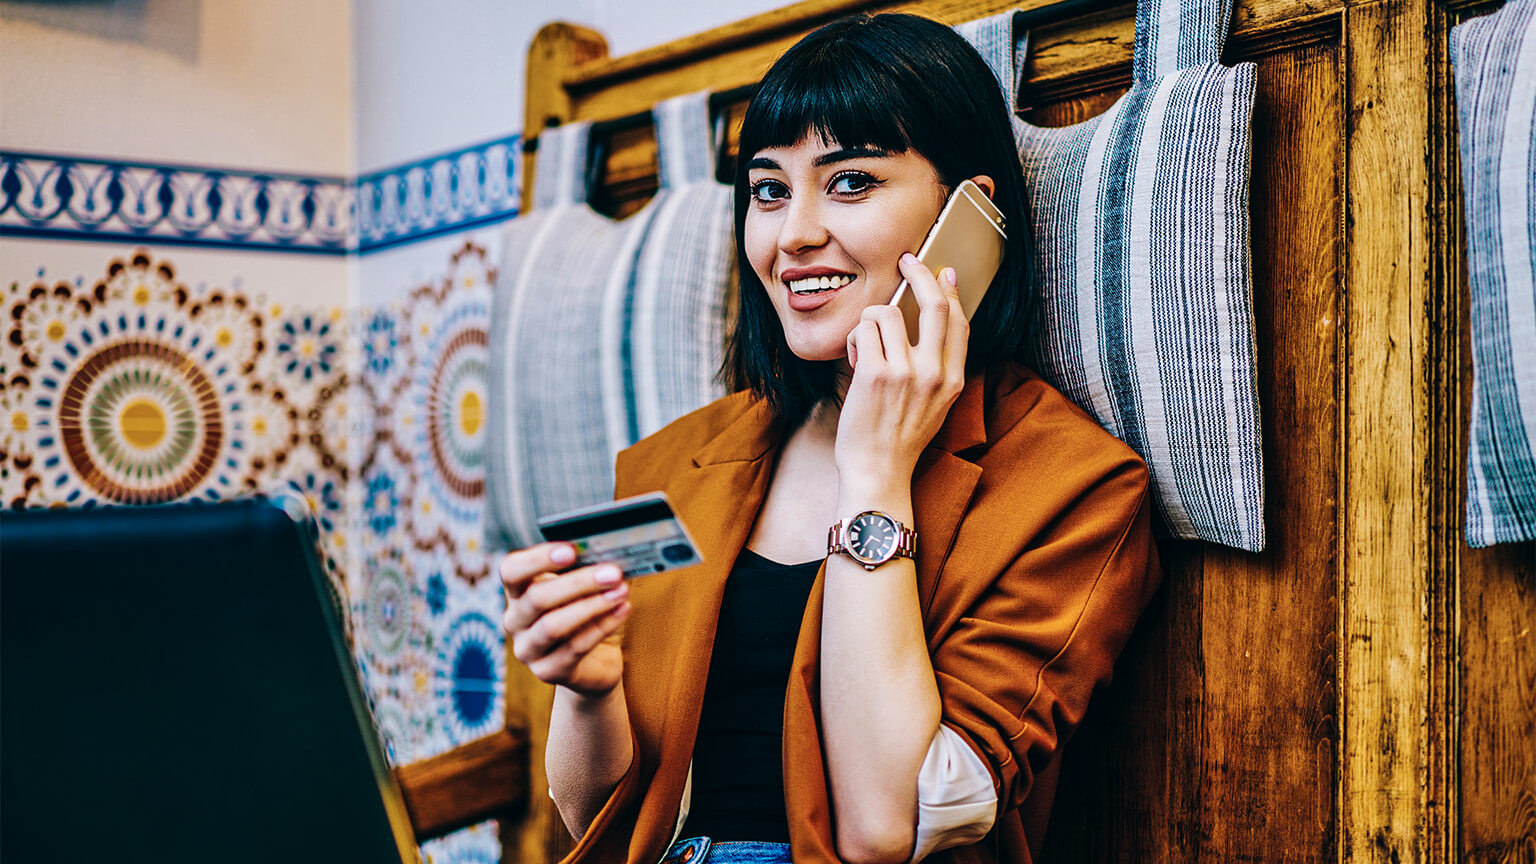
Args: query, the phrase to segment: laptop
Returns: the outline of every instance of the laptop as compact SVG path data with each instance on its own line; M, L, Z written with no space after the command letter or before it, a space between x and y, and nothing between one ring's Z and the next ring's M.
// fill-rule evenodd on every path
M316 558L312 523L298 500L279 498L201 504L0 513L0 859L9 862L139 861L152 862L419 862L407 812L368 710L329 584Z

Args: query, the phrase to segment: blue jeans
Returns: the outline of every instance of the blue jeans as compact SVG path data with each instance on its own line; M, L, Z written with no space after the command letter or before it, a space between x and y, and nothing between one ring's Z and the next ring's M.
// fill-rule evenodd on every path
M713 842L711 838L700 836L678 841L664 855L660 864L792 864L789 844L762 842Z

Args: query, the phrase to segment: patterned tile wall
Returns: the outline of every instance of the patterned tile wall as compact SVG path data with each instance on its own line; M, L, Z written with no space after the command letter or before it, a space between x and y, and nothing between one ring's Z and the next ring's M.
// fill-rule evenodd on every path
M349 379L343 362L346 312L342 307L289 308L238 288L185 284L172 260L141 250L105 261L100 273L59 279L42 269L31 280L10 280L5 296L5 336L0 358L0 497L12 508L56 505L149 504L190 498L215 500L279 485L294 486L307 496L326 530L325 549L334 572L344 576L349 541L344 504L348 480L346 403Z
M365 307L358 320L362 359L358 393L362 540L364 578L354 601L365 640L359 647L374 687L380 721L400 762L422 758L500 729L503 715L503 648L500 633L501 593L482 543L487 344L490 290L496 274L484 247L468 241L451 252L438 272L408 291L402 302Z
M499 623L503 600L480 536L484 481L487 331L497 221L515 215L515 167L505 167L505 183L472 202L432 203L435 189L464 187L420 182L422 177L479 157L474 148L365 178L353 189L384 190L399 207L364 218L367 230L340 246L279 250L263 236L245 242L203 229L169 240L118 221L89 236L66 206L52 216L34 209L38 187L55 191L68 172L48 173L12 153L0 200L0 233L27 239L1 260L6 315L0 328L0 503L7 507L152 503L191 498L216 499L281 486L302 491L319 517L328 567L349 603L356 656L392 760L398 765L428 757L498 729L504 716L504 652ZM264 276L218 284L186 276L215 260L221 273L236 268L248 250L343 272L324 258L366 254L357 270L390 283L388 292L353 276L318 294L294 289L270 278L281 266L265 267ZM422 851L437 864L500 861L496 827L489 822L426 845ZM502 165L516 138L488 145L491 159ZM152 174L167 183L180 176L168 168ZM148 245L122 248L125 235ZM313 305L278 302L307 296Z

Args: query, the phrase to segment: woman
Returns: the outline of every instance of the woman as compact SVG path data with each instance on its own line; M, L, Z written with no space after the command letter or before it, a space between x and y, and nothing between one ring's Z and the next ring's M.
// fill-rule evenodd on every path
M742 305L729 360L745 390L688 415L618 457L618 496L664 489L705 555L705 565L624 583L611 565L572 569L570 547L550 543L511 554L501 564L513 654L557 689L546 759L551 793L578 844L572 860L870 862L1032 860L1049 806L1053 759L1112 665L1157 581L1143 462L1023 366L1030 297L1019 164L999 87L980 57L946 26L908 15L845 18L806 36L770 69L744 118L735 187ZM934 275L912 256L956 184L967 178L995 199L1011 229L1003 265L969 326L958 306L953 270ZM899 311L887 304L903 278L921 303L919 339L911 345Z

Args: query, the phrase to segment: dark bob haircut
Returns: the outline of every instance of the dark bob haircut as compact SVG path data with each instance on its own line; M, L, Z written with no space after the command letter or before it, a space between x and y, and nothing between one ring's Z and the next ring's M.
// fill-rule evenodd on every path
M966 178L985 173L995 181L994 201L1007 219L1008 239L1002 265L973 319L967 358L968 373L1027 357L1033 293L1028 252L1028 225L1019 160L1010 118L998 81L977 52L950 28L928 19L904 14L855 15L820 27L789 49L768 71L744 116L735 171L735 233L738 251L740 309L723 370L733 389L749 389L765 400L792 429L804 421L818 402L836 396L838 363L804 361L789 350L780 321L745 255L743 237L750 196L746 165L761 149L794 146L813 132L844 147L869 147L895 153L913 150L933 164L947 194Z

